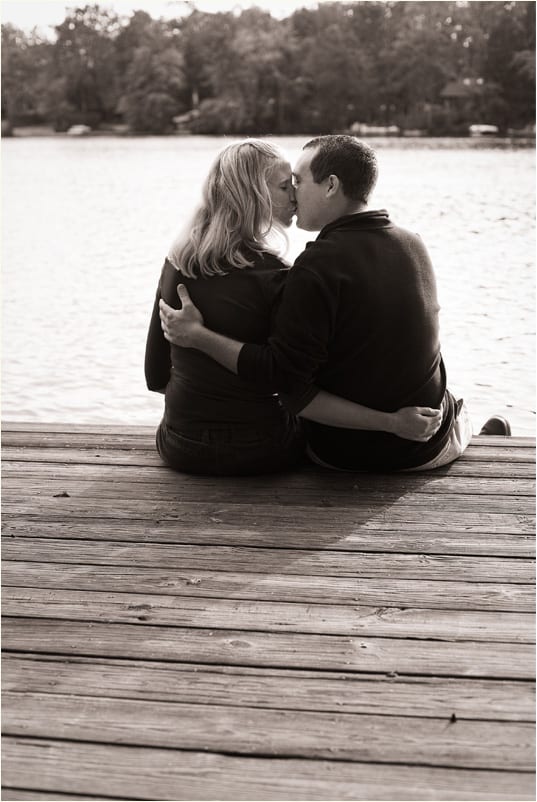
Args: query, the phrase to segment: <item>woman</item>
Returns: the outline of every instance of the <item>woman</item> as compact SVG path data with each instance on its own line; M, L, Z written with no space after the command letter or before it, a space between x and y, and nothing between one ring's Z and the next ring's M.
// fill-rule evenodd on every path
M165 393L165 412L157 433L157 448L165 463L178 470L193 473L221 475L265 473L284 470L303 460L305 444L299 421L289 414L268 387L250 385L196 350L171 346L162 333L159 315L159 298L178 308L177 286L184 283L208 327L243 342L264 343L270 334L272 312L283 287L288 269L267 241L270 234L289 228L296 209L290 164L274 146L259 140L249 140L227 146L218 156L204 184L202 202L185 233L176 242L164 264L152 314L146 347L145 370L148 389ZM409 439L424 440L433 434L440 418L430 410L422 410L428 418L411 407L391 414L372 410L321 391L316 398L316 412L309 415L307 406L301 415L329 425L387 431Z

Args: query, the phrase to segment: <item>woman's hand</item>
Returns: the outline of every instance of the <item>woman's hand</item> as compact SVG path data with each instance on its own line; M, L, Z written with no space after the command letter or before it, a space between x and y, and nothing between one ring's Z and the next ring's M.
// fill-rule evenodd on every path
M178 310L171 307L163 300L159 300L159 310L162 330L166 339L177 346L195 348L198 344L198 337L205 324L202 315L192 302L185 285L178 285L177 291L183 307Z
M440 427L442 420L442 410L425 407L405 407L390 415L394 427L389 429L392 433L402 438L415 441L426 442L437 432Z

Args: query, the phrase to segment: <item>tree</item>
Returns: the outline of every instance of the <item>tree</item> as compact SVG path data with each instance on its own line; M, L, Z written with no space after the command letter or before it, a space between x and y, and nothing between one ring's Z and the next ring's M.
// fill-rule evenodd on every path
M145 45L136 49L127 71L125 91L121 101L125 119L134 132L167 133L173 131L173 117L185 110L183 98L185 86L182 55L172 46L162 50Z
M282 104L282 87L284 83L284 63L283 32L280 25L268 14L257 9L252 9L244 12L239 19L239 25L233 44L235 59L229 87L240 94L244 110L245 132L252 133L277 133L281 130L283 109Z
M49 70L51 58L51 45L35 34L26 34L12 25L6 23L2 28L2 68L1 105L4 135L9 134L15 126L42 122L43 109L40 104L47 74Z
M116 66L114 41L120 30L120 21L115 13L100 9L98 5L88 6L72 10L61 25L56 26L57 40L54 45L54 64L56 76L64 79L64 107L72 110L72 120L58 119L53 106L49 112L54 116L58 128L63 128L70 123L84 123L96 128L101 122L113 120L119 96L118 73Z
M322 2L314 9L300 9L281 21L258 8L222 13L201 12L185 0L182 16L170 21L156 20L141 10L122 18L93 4L70 10L57 30L57 41L53 44L2 25L2 113L8 125L42 119L52 121L59 131L79 122L95 126L123 118L135 132L165 133L174 130L173 118L180 115L184 126L201 133L242 134L325 132L347 130L353 121L423 128L435 133L465 132L471 122L487 121L506 129L535 121L535 3L466 0ZM453 100L453 87L472 87Z
M531 3L511 3L502 3L503 13L496 20L490 32L487 48L485 64L485 73L487 78L498 86L501 105L498 122L502 127L523 125L534 120L535 116L535 5Z
M233 46L237 19L230 13L210 14L194 10L190 15L176 23L176 28L179 32L179 43L184 61L184 74L190 97L190 106L196 109L201 101L224 95L227 89L229 66L234 61Z
M213 15L196 12L185 22L181 29L187 79L191 87L193 97L200 101L199 114L195 123L195 130L205 133L257 133L282 131L282 111L281 96L284 77L282 69L285 56L282 26L266 12L253 8L236 17L232 14Z

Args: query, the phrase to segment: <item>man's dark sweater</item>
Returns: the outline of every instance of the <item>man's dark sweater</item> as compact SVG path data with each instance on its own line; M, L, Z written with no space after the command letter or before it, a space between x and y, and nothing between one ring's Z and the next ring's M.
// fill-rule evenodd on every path
M439 407L443 400L445 408L441 429L429 443L417 443L385 433L343 429L307 422L307 439L316 455L332 466L354 470L395 470L422 465L438 454L450 434L455 414L454 399L446 389L445 373L440 352L436 284L430 259L420 237L393 225L385 211L370 211L343 217L324 227L315 242L309 243L290 272L268 344L263 346L248 344L240 352L238 367L239 376L269 386L278 391L289 410L298 414L315 396L319 387L369 407L391 412L408 405Z

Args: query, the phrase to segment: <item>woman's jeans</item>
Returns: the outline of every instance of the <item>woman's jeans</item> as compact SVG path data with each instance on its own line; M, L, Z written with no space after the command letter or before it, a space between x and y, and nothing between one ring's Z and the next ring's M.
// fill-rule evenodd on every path
M190 426L181 432L173 430L163 419L156 433L157 450L166 464L178 471L194 474L215 475L251 475L277 472L292 468L305 460L305 439L299 421L289 416L287 421L254 424L230 424L224 425Z

